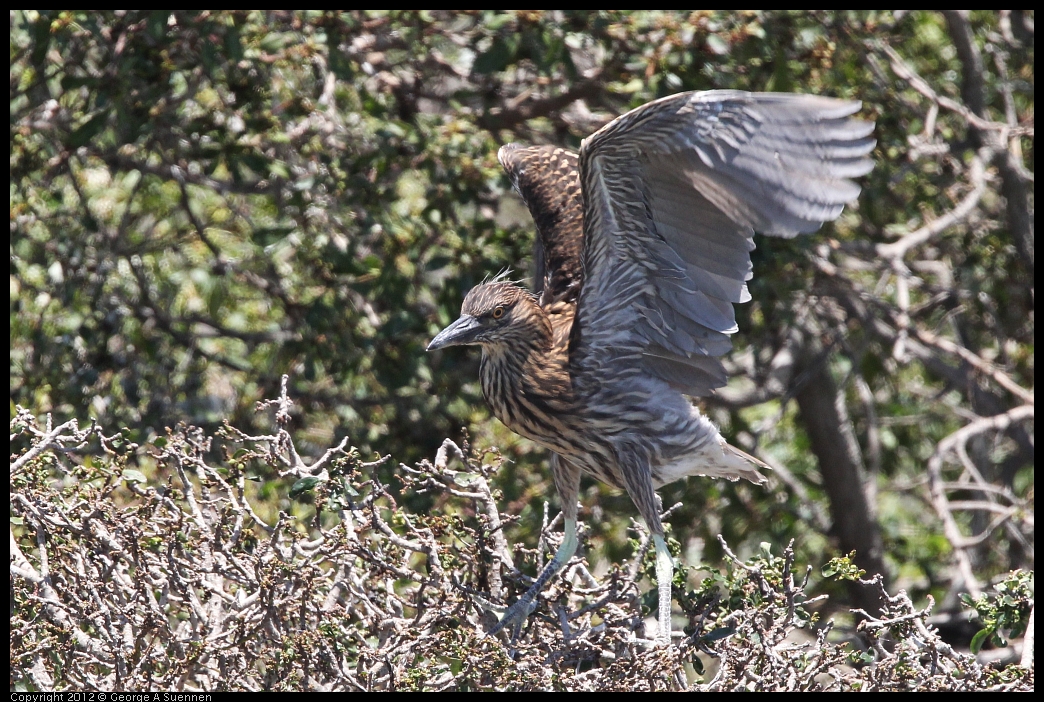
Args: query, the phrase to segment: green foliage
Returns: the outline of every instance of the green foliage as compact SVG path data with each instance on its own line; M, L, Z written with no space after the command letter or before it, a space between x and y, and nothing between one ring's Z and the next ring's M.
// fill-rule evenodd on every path
M917 599L931 593L941 602L954 584L954 558L967 557L983 582L1014 567L1032 568L1033 450L1031 418L975 438L942 456L937 485L957 507L950 527L971 540L958 549L925 482L926 465L942 441L976 418L1000 416L1024 401L996 382L996 371L1031 393L1034 380L1032 236L1027 250L1010 185L1033 164L1034 51L1021 13L975 12L966 17L971 41L981 58L981 105L967 100L967 66L946 15L932 12L820 11L115 11L25 10L12 12L10 32L11 404L64 419L91 416L104 426L127 427L123 440L164 450L179 422L216 432L225 419L247 431L259 428L254 403L277 394L281 374L290 373L301 451L315 453L347 435L362 457L392 454L413 464L465 429L472 447L497 449L505 461L496 484L519 538L535 544L543 504L553 492L544 454L491 420L479 393L476 354L455 349L426 355L426 341L455 317L469 287L503 268L528 271L533 228L496 161L497 146L513 140L579 147L580 141L613 117L654 98L689 89L792 90L862 100L879 144L859 204L815 236L786 241L758 237L750 303L738 306L733 394L706 399L704 408L730 440L789 469L767 489L696 479L664 487L679 551L720 563L719 533L742 553L795 539L798 560L817 563L852 548L838 542L829 489L793 398L802 377L780 378L774 362L791 349L795 335L824 343L823 362L847 406L877 515L886 570ZM348 498L329 485L283 485L277 468L249 452L228 463L262 495L262 514L328 515ZM585 478L581 496L594 560L611 564L628 556L628 497ZM985 187L972 209L894 263L882 260L876 248L943 219L976 190L969 164L982 157ZM401 503L421 513L434 507L431 495L401 490L395 462L373 468ZM132 452L118 474L129 485L157 475L154 460ZM932 92L965 111L931 101L890 57L891 48ZM1008 141L990 157L970 113ZM854 575L863 551L834 563L841 577ZM958 345L960 353L929 346L918 330ZM815 583L839 603L847 583ZM754 401L745 388L766 389Z
M858 580L864 577L866 573L852 562L856 553L852 552L846 556L836 557L829 560L827 564L823 566L822 573L824 577L851 581Z
M971 651L977 653L988 641L995 646L1002 647L1007 645L1007 638L1018 638L1025 633L1033 605L1032 600L1032 573L1017 570L1010 573L993 587L994 593L984 593L976 597L963 593L960 600L967 607L975 610L983 628L975 634L970 644Z

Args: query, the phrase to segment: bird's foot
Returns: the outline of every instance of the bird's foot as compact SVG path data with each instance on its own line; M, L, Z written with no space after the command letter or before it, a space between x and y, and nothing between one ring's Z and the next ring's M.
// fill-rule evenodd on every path
M486 635L493 636L507 626L511 624L512 642L517 638L528 616L536 609L538 596L550 579L567 564L575 552L577 547L576 524L575 519L566 518L563 541L553 557L545 566L532 585L520 599L506 611L502 619Z
M489 630L486 635L492 637L508 626L512 642L517 639L525 622L530 614L536 609L537 603L536 593L531 590L526 592L524 596L507 609L500 621Z

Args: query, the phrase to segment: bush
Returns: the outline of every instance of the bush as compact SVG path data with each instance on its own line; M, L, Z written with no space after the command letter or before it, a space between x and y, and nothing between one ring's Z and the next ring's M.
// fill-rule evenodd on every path
M403 490L430 494L434 508L418 513L402 507L375 474L391 457L366 463L344 440L309 463L298 454L290 431L291 405L284 380L282 397L257 407L274 427L272 433L253 437L227 424L213 436L184 424L143 447L74 420L55 427L20 409L11 425L17 454L12 463L12 676L16 690L168 690L172 691L353 690L996 690L1032 690L1032 672L1020 667L992 668L952 649L926 622L932 607L917 610L905 592L889 597L877 577L873 582L886 603L880 616L866 615L858 628L870 645L861 649L850 633L836 641L834 621L821 622L815 608L828 596L806 594L812 567L797 575L793 544L776 557L768 549L744 561L722 541L727 568L690 588L683 569L676 570L675 594L686 623L674 646L657 648L647 634L641 575L651 564L648 533L635 524L634 554L597 580L581 555L547 588L517 641L483 634L531 582L514 560L540 560L556 536L546 519L538 553L509 544L491 480L503 460L482 461L478 453L447 440L432 460L398 468ZM260 514L256 500L267 488L257 478L271 470L281 477L272 486L299 500L274 514ZM850 558L828 563L830 577L861 578ZM1028 607L1028 589L1007 588L1007 609ZM127 467L130 457L152 465L149 475Z

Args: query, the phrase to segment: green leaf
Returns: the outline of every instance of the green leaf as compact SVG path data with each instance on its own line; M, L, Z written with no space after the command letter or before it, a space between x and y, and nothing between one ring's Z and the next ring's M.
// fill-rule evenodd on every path
M982 629L975 634L971 641L970 646L971 652L976 655L981 649L983 645L992 632L987 629Z
M255 229L251 232L251 237L256 244L263 247L267 247L283 239L295 230L293 227L283 226L277 226L273 227L262 227Z
M260 48L267 53L274 53L283 48L290 40L290 36L285 33L278 33L274 32L264 36L260 42Z
M47 54L51 43L51 23L49 18L45 15L41 14L39 18L33 23L32 36L33 34L33 48L30 61L37 66L43 68L45 63Z
M94 86L96 79L91 77L68 75L63 75L60 81L61 88L67 91L77 89L86 86Z
M166 35L168 28L169 11L160 10L150 12L146 23L148 32L154 39L161 40Z
M454 482L463 487L468 487L473 484L479 477L477 474L464 472L459 472L454 475Z
M724 639L736 633L735 627L722 627L709 632L701 640L708 643Z
M141 472L134 469L125 469L121 476L124 481L135 483L147 483L147 477Z
M707 46L714 54L721 55L727 54L729 50L728 44L721 38L714 34L707 35L706 42Z
M515 36L502 38L498 37L487 51L477 57L472 68L475 73L482 74L488 74L503 70L515 59L520 40Z
M278 177L284 179L289 178L290 172L285 163L274 159L269 165L269 174L273 177Z
M491 16L486 16L483 23L486 29L496 31L509 24L514 20L514 16L512 14L501 11Z
M294 498L305 492L312 490L320 481L318 477L309 476L296 481L289 491L289 497Z
M71 148L78 148L85 145L95 137L105 126L108 116L108 112L101 112L88 120L75 129L69 137L68 143Z

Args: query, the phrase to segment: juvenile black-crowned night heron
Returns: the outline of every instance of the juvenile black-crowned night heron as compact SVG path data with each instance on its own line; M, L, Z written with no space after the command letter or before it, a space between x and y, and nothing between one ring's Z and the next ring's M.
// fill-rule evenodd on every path
M579 155L561 148L508 144L498 155L537 224L535 293L499 279L474 287L464 299L461 317L432 339L428 350L463 344L481 345L480 384L492 410L509 428L552 451L550 466L564 515L564 541L529 591L509 609L495 629L525 621L545 583L575 554L578 487L581 471L627 491L654 536L659 599L659 638L669 641L673 563L664 539L655 489L686 476L699 475L763 483L762 462L733 447L684 395L702 396L727 383L720 357L729 350L736 327L733 305L750 299L746 283L752 276L753 232L785 237L815 231L858 195L859 187L849 180L871 170L872 124L852 118L860 103L805 95L711 91L678 94L648 103L607 124L582 143Z

